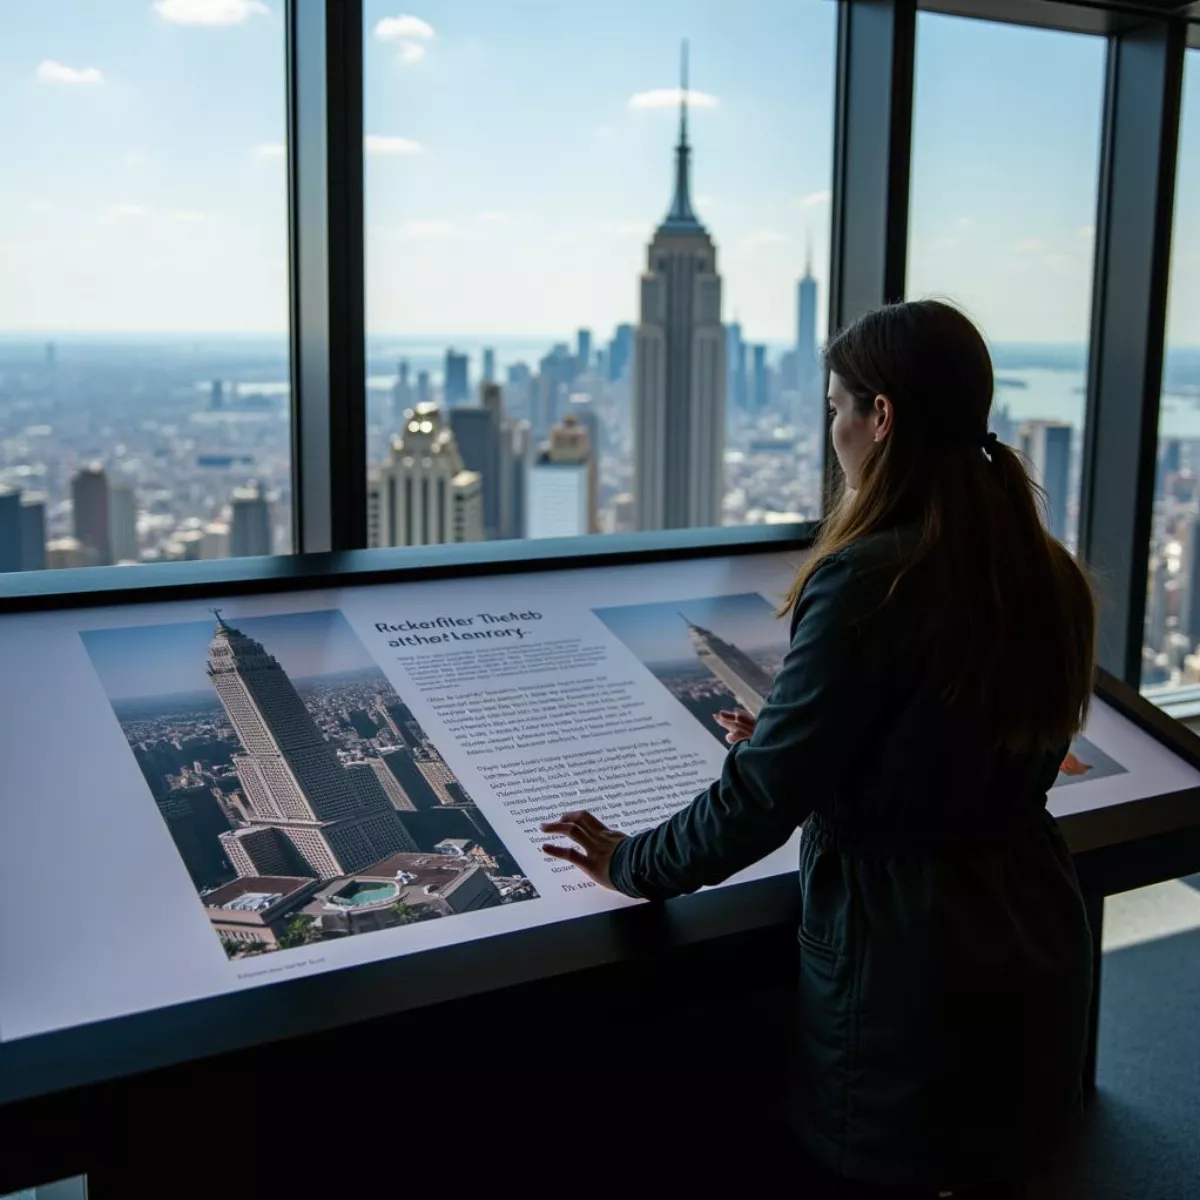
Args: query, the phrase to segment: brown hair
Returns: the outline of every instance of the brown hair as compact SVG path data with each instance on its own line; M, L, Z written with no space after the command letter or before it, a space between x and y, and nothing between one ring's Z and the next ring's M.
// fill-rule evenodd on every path
M926 617L931 670L946 703L977 706L994 732L996 746L1014 752L1057 749L1084 726L1094 681L1095 603L1085 572L1044 526L1045 496L1014 449L985 437L993 390L993 369L985 341L970 320L957 309L935 300L891 305L867 314L837 335L826 348L825 361L853 397L855 412L866 417L880 394L892 400L893 418L890 434L868 449L856 492L842 490L788 596L785 612L794 608L808 578L824 558L874 534L912 524L920 533L912 549L886 568L891 575L884 604L892 599L905 575L919 566L935 575L938 603Z

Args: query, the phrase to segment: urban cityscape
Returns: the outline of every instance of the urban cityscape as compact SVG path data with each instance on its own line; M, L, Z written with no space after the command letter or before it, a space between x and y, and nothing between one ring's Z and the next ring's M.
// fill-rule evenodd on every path
M248 635L214 608L211 623L88 631L83 638L143 776L222 945L231 959L535 898L532 885L409 709L377 668L359 665L365 652L340 613L333 611L254 618L245 624L265 640ZM150 659L160 687L193 678L201 654L207 691L129 696L127 679ZM300 642L321 643L324 663L335 670L294 680L268 646L294 647Z
M723 303L718 230L703 223L692 190L685 61L669 204L639 263L629 262L641 299L636 317L605 332L584 328L538 346L528 338L368 339L368 543L389 546L810 520L820 516L825 407L817 327L821 298L810 260L791 297L795 334L790 344L755 340ZM0 337L0 571L287 553L292 549L289 359L285 339L24 337ZM1167 351L1163 430L1148 588L1144 683L1200 683L1200 556L1195 551L1200 504L1196 483L1200 356ZM1022 451L1048 496L1047 526L1072 549L1076 542L1086 365L1084 346L993 345L997 388L991 428Z

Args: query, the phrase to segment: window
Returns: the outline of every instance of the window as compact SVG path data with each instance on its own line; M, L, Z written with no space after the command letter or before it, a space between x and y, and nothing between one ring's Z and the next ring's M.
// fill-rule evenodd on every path
M1200 51L1190 49L1186 55L1179 145L1165 351L1143 653L1142 683L1148 694L1185 722L1200 716L1200 659L1195 655L1200 635L1200 452L1200 270L1200 234L1194 216L1200 205Z
M1073 550L1077 535L1086 369L1106 43L1102 38L921 13L918 18L907 292L910 298L934 296L955 301L979 324L993 355L997 384L990 425L1005 442L1023 450L1049 497L1048 527Z
M98 5L91 0L41 0L0 8L0 125L0 552L0 570L281 552L291 545L284 48L282 0L165 0Z
M531 0L501 7L478 0L431 0L404 16L383 0L364 4L370 524L375 544L406 544L397 477L437 479L457 538L521 537L814 518L819 514L824 403L816 356L826 307L836 5L757 0L750 4L616 1L600 7ZM681 113L680 43L689 37L688 113Z

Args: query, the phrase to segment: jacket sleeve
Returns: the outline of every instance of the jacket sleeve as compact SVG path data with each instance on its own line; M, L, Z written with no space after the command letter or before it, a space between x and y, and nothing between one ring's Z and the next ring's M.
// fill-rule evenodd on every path
M685 809L658 826L620 842L610 867L614 887L628 895L649 899L665 899L721 882L784 844L819 802L830 794L853 749L863 679L860 635L852 623L845 596L853 581L849 566L835 554L824 560L811 575L799 600L791 646L750 739L731 748L720 778Z

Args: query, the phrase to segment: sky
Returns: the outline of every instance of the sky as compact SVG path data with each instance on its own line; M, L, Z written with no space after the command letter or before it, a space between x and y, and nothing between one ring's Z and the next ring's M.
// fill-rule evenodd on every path
M726 320L739 319L751 340L792 340L796 289L810 241L825 314L837 6L830 0L610 0L601 6L541 0L364 1L368 327L371 335L565 337L582 325L607 338L616 322L634 320L647 239L669 205L681 38L691 45L693 197L717 244ZM283 0L39 0L0 6L0 160L0 332L284 332L287 318ZM992 341L1077 342L1086 337L1104 60L1103 40L922 13L919 17L909 293L951 296L977 315ZM1200 231L1193 216L1200 198L1200 87L1194 50L1189 55L1171 325L1172 344L1200 344Z
M774 618L774 609L767 599L756 593L685 601L610 607L593 610L596 616L647 665L675 665L687 661L699 661L687 631L686 620L707 629L747 652L771 649L783 654L788 646L787 623Z
M206 670L208 650L215 630L215 619L210 616L207 620L84 631L80 634L109 700L116 701L193 693L212 689ZM293 680L378 667L339 610L328 610L241 619L232 605L221 612L228 624L259 641L267 652L275 656ZM205 607L199 603L193 607L203 614Z

